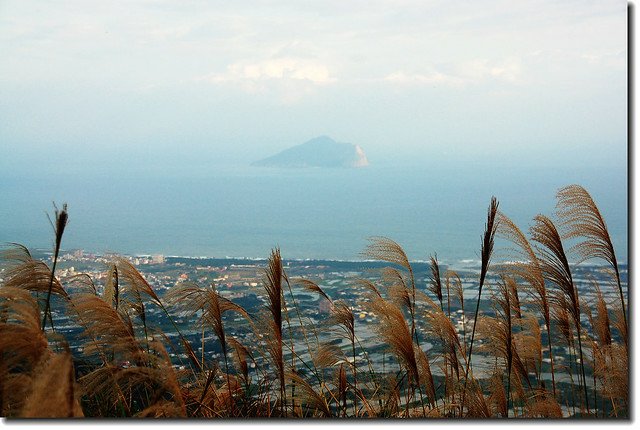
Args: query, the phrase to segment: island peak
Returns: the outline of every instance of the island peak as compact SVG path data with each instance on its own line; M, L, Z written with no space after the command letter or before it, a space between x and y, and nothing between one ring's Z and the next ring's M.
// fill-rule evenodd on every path
M369 165L365 152L360 146L349 143L342 142L338 142L326 135L322 135L307 141L303 143L284 150L270 157L252 163L253 166L293 168L314 167L332 167L355 168L364 167Z

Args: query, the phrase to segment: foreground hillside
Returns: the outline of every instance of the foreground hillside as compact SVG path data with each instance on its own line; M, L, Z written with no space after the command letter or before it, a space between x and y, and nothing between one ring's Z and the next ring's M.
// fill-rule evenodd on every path
M68 216L66 206L55 213L56 246L48 264L20 245L8 244L2 251L0 279L0 406L3 416L14 417L366 417L450 417L461 418L518 417L556 418L565 417L628 418L627 267L618 263L600 212L585 190L573 185L558 192L558 211L553 219L538 215L526 235L491 201L479 248L479 266L458 272L441 265L435 252L428 264L411 263L400 245L388 238L372 238L362 257L379 262L366 264L359 270L344 263L286 264L276 248L265 262L227 265L182 260L154 262L154 270L128 258L109 256L87 262L78 256L75 265L84 264L85 275L59 256Z

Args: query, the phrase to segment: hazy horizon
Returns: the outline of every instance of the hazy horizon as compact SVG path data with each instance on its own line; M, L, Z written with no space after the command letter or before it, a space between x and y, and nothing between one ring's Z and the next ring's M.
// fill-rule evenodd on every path
M0 64L0 136L6 156L1 158L0 168L16 170L55 164L58 171L84 164L93 169L103 160L117 168L118 161L151 162L169 165L178 161L186 164L203 157L213 163L245 164L323 134L362 146L373 161L428 159L434 156L504 157L535 162L571 162L576 155L589 164L604 162L620 167L626 166L627 100L627 3L622 1L588 2L533 1L512 3L490 0L465 4L408 0L400 2L324 2L317 4L255 0L241 5L224 2L83 2L4 1L0 6L0 46L5 58Z

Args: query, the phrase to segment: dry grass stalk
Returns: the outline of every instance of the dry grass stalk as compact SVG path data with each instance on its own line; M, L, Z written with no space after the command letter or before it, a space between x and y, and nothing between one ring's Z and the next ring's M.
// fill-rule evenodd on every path
M609 346L612 344L611 326L608 307L598 283L594 281L592 284L596 292L596 298L597 302L596 306L597 312L597 316L592 319L592 326L600 345Z
M84 347L84 355L96 354L103 355L105 351L109 351L111 358L111 362L128 360L140 364L144 358L143 349L135 335L134 329L130 321L124 318L122 313L118 312L100 297L86 293L72 296L71 301L80 321L85 322L82 335L88 340Z
M90 294L98 295L98 291L94 282L90 275L81 273L66 278L66 285L65 290L70 294L77 292L92 293Z
M425 394L431 408L435 408L436 404L436 389L431 369L430 362L427 355L419 346L414 344L414 354L416 358L419 374L418 381L421 398L422 398L422 386L425 386ZM423 412L423 416L427 416L424 407L424 402L421 400Z
M27 247L18 243L10 242L11 243L0 244L0 262L4 268L24 263L33 259L31 254Z
M282 309L284 305L282 282L285 276L281 260L280 250L276 248L272 252L268 262L268 267L265 271L265 278L263 285L267 294L269 318L263 318L264 325L267 330L267 349L272 363L276 370L280 388L281 413L286 417L286 410L287 402L285 384L285 365L283 357L283 320Z
M333 301L331 299L318 284L308 279L299 278L295 280L295 283L301 286L306 290L320 295L329 302Z
M568 306L569 314L572 318L577 331L577 337L579 346L581 374L584 391L584 398L587 410L589 412L589 404L584 367L584 360L582 346L582 332L580 320L580 305L578 291L574 284L570 268L560 235L553 222L544 215L537 215L534 219L535 223L531 228L532 240L541 245L538 249L540 265L545 277L558 288L565 299L564 304Z
M382 298L382 295L374 283L366 279L356 279L356 284L368 290L372 293L379 298Z
M245 309L220 295L213 284L206 287L201 287L194 283L185 282L173 288L166 296L166 300L174 305L187 315L194 315L201 311L200 321L211 326L221 345L222 351L225 356L227 352L227 339L223 322L223 317L226 312L234 312L241 316L250 323L252 323L252 319Z
M120 289L118 275L118 270L116 264L111 264L108 271L103 294L103 298L107 303L112 304L115 310L117 311L119 306L120 293Z
M43 262L29 258L20 264L10 265L6 269L4 277L5 277L4 285L8 287L13 287L28 290L37 293L47 293L51 285L51 293L67 299L67 293L57 278L53 277L53 281L51 281L51 271L47 265Z
M561 221L561 225L565 230L564 239L584 238L573 248L583 259L600 258L604 260L613 268L622 306L623 317L625 325L627 324L626 309L616 254L605 221L598 208L591 196L584 188L578 185L570 185L559 190L557 194L557 214Z
M513 333L513 320L511 314L513 306L513 301L511 295L511 290L508 285L508 279L503 278L497 285L497 289L493 297L496 308L496 314L495 318L485 317L481 319L481 323L479 329L480 335L488 341L483 348L492 352L495 356L505 361L505 374L507 378L507 385L506 396L508 404L512 405L512 395L511 386L514 376L521 380L525 380L530 387L527 369L517 349Z
M443 309L443 295L442 282L440 274L440 269L437 258L437 254L434 256L430 256L430 271L429 284L428 288L437 298L439 302L442 309Z
M465 358L463 353L462 346L455 327L449 318L439 309L433 309L426 313L426 324L428 333L441 340L443 349L446 353L447 363L455 372L458 379L459 377L459 365L458 354Z
M347 380L345 366L341 363L336 373L336 385L338 389L337 395L337 399L342 403L343 417L346 417L347 411Z
M457 298L461 308L462 314L463 336L462 348L464 353L465 359L466 361L466 317L464 303L464 288L460 277L457 272L448 270L445 274L445 277L447 284L451 283L454 293L455 297Z
M629 370L628 351L624 345L614 344L607 348L603 348L602 357L597 364L595 371L597 376L602 380L601 389L602 387L603 396L611 399L614 409L612 413L617 416L617 409L621 404L628 407L629 379Z
M552 345L551 322L549 296L540 263L531 245L521 230L505 214L499 213L500 220L498 233L503 237L516 245L515 254L516 261L502 267L501 270L507 273L515 279L521 279L530 286L534 305L538 308L542 315L545 324L547 335L547 344L549 352L553 393L556 394L556 388L553 349Z
M407 256L402 247L390 238L376 236L369 238L369 244L361 255L377 260L384 261L401 266L408 271L412 273L412 269Z
M331 417L332 415L327 399L321 395L303 378L297 374L292 372L287 372L285 376L288 381L296 385L296 397L300 405L304 405L311 412L311 416L315 416L319 413L321 417ZM307 416L306 414L301 416Z
M563 414L561 406L554 397L543 391L532 398L526 405L526 418L562 418Z
M469 392L464 397L468 400L465 404L467 411L466 418L492 418L491 410L482 392L482 389L476 380L473 378L470 384L464 388Z
M113 364L104 365L81 377L79 381L82 385L84 394L90 399L103 403L107 410L116 410L120 407L124 407L127 415L131 414L136 406L132 400L137 397L137 402L142 404L143 410L169 402L173 403L174 416L186 416L186 405L183 395L181 380L183 376L178 375L162 343L157 339L153 338L149 343L149 352L142 351L137 362L124 361L122 356Z
M135 292L139 294L143 294L148 297L157 305L162 308L164 307L160 299L151 286L144 277L129 261L124 258L117 258L115 261L115 267L117 268L119 276L119 285L128 292Z
M513 335L516 349L528 373L533 371L540 383L541 370L542 356L542 340L540 324L536 316L526 311L517 322L518 332Z
M36 368L50 353L47 339L40 326L40 310L37 302L28 291L21 288L2 286L0 292L0 416L14 416L20 413L32 382L32 377Z
M347 414L349 391L353 392L353 416L449 416L454 411L468 417L508 416L537 417L559 417L563 414L555 394L551 327L565 339L569 352L568 365L558 364L558 369L567 368L573 392L572 366L579 364L586 408L590 407L584 367L593 367L594 404L603 417L628 414L628 367L627 326L619 275L612 269L611 279L617 280L622 300L610 305L594 281L595 301L589 304L578 295L559 232L549 218L537 216L531 234L536 250L512 221L497 212L497 201L491 200L483 242L478 304L491 262L496 231L515 245L511 260L498 268L502 277L493 300L496 318L480 317L477 309L467 357L466 328L461 340L451 319L451 291L459 299L464 316L464 293L460 276L450 271L443 273L447 294L446 314L443 299L443 282L437 257L430 258L429 289L440 304L416 289L412 268L401 246L387 238L374 238L364 254L398 266L382 269L384 290L365 278L356 282L367 291L361 304L373 312L380 337L397 358L400 368L397 374L377 374L365 353L372 379L359 372L355 344L365 351L357 338L353 310L347 302L333 300L315 282L302 280L295 283L331 302L330 321L351 344L349 359L339 346L320 342L317 334L313 349L307 340L304 322L277 249L273 251L265 275L267 309L258 328L244 309L218 294L214 286L204 288L183 282L161 300L144 277L130 262L118 258L108 271L104 294L100 297L91 277L84 275L67 278L64 286L53 274L55 268L34 259L26 248L13 244L0 249L2 280L0 287L0 411L6 415L50 416L81 413L72 362L68 353L51 353L66 342L62 335L45 337L37 297L46 292L49 301L54 294L64 298L68 316L82 327L82 358L89 366L79 381L82 388L84 412L102 416L201 417L264 416L322 417ZM181 313L200 315L199 325L211 327L221 345L225 363L224 372L213 359L205 363L204 344L200 360L164 306L168 298ZM567 197L562 190L558 198L565 236L570 238L581 215L606 230L595 204ZM438 406L430 359L418 342L418 321L424 322L423 332L441 344L442 358L435 358L445 372L445 394ZM494 373L485 389L470 371L476 323L478 335L487 341L476 349L496 355ZM227 334L224 315L230 310L244 316L258 337L251 349ZM542 378L542 352L540 320L531 312L531 304L543 316L548 336L555 395L546 392ZM179 333L182 349L147 321L148 306L160 308ZM294 333L287 315L295 308L311 359L294 349ZM200 373L178 370L165 349L165 345L180 357L184 351ZM602 228L595 239L584 229L585 242L601 239L600 245L585 245L581 255L608 247ZM45 384L56 387L53 413L43 408ZM614 269L617 265L614 257L596 253L589 255L607 259ZM283 341L284 323L289 324L290 346ZM285 304L283 281L289 286L291 301ZM284 364L284 347L291 353L291 365ZM534 371L539 387L533 388L528 376ZM464 388L460 373L460 357L465 365ZM575 397L563 399L570 406L580 405ZM334 371L335 381L325 381L324 374ZM295 359L307 368L297 373ZM580 316L588 318L590 325L581 326ZM587 346L588 362L583 355L583 342ZM227 362L231 353L235 375ZM425 408L423 389L430 407ZM318 381L313 384L308 369ZM384 387L378 381L389 378ZM58 244L63 234L56 234Z
M417 387L421 394L421 402L424 409L424 403L422 397L422 383L427 384L427 390L435 393L432 378L429 378L430 372L420 372L418 364L420 359L416 357L416 351L422 351L418 346L414 344L410 330L402 312L399 307L383 299L379 298L371 301L368 305L375 314L382 316L377 327L377 331L396 357L401 366L407 371L408 381L411 393ZM426 375L426 380L421 379L421 374ZM435 403L435 396L428 399ZM420 358L422 365L425 365L425 360ZM426 363L428 366L428 359Z
M63 234L68 221L67 204L64 202L62 210L58 210L54 202L55 214L55 225L52 221L52 226L54 229L55 239L53 263L52 265L45 305L45 309L43 315L42 325L41 330L45 331L46 318L49 316L53 330L53 322L50 310L50 303L54 280L54 276L59 254Z
M355 319L352 310L343 301L334 301L331 312L332 316L331 318L332 322L341 328L349 341L352 349L352 358L353 392L353 396L354 416L357 409L358 392L357 359L355 345Z
M459 355L465 360L465 356L456 329L447 315L439 308L435 304L426 312L425 324L430 335L440 340L444 359L442 365L445 375L445 399L451 403L455 402L455 388L458 384L460 380L460 370ZM451 375L447 374L451 368Z
M322 343L319 347L315 353L314 360L320 368L328 368L332 367L341 362L347 362L346 357L344 353L341 348L333 344L329 343Z
M461 408L465 407L465 399L467 392L467 386L469 374L469 369L471 364L472 352L482 292L483 287L492 257L495 236L499 225L499 219L497 218L498 208L498 202L496 198L492 197L488 211L486 224L481 247L481 267L477 301L471 338L470 342L468 358L466 363L465 378Z
M60 418L83 417L83 413L78 401L78 397L72 360L69 353L48 356L35 372L30 392L21 413L21 417L28 418Z
M229 338L228 342L235 352L232 356L234 360L234 363L239 373L242 377L245 387L248 387L250 383L249 369L249 365L246 358L251 357L249 349L233 338Z
M488 404L490 405L495 416L499 415L503 417L508 417L509 404L508 396L504 388L503 379L504 375L500 372L495 372L490 379L489 386L490 396L489 394Z
M611 321L612 328L614 326L622 338L625 344L625 348L629 349L627 343L625 339L628 339L628 333L627 329L628 329L627 325L624 319L624 313L621 306L618 306L613 309L613 318Z
M3 306L4 314L0 324L0 355L5 372L10 372L14 369L29 369L38 364L48 348L48 343L40 327L40 313L38 304L28 291L18 288L4 285L0 289L0 302Z
M189 363L192 369L196 369L202 372L204 371L203 364L198 359L191 345L175 322L162 302L151 286L144 277L130 262L123 258L117 258L114 263L117 268L119 276L120 296L120 302L124 301L121 297L126 294L130 295L133 299L128 301L129 305L142 320L145 332L147 332L146 317L143 297L149 298L153 304L159 308L167 318L178 335L183 348L189 359Z
M509 292L510 298L512 302L511 305L514 312L515 319L522 319L522 311L521 304L518 292L519 287L515 280L510 277L506 277L505 279L507 287L509 288Z
M409 277L412 300L409 307L411 315L411 337L416 339L416 343L420 344L415 330L415 304L416 290L414 274L412 267L405 252L401 246L391 239L384 237L372 237L369 244L362 255L364 256L398 265L407 270ZM402 276L398 276L402 280Z

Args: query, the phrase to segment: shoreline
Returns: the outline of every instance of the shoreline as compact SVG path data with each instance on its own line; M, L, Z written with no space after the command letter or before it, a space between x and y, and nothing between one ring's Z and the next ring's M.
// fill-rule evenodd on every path
M268 258L264 257L205 256L172 255L141 253L132 254L113 252L97 252L81 249L60 249L61 256L68 255L72 257L77 257L76 253L80 252L82 257L105 258L112 256L119 256L131 259L152 259L157 256L165 260L184 260L192 262L224 262L230 265L267 263ZM356 265L372 267L379 267L388 266L392 263L371 259L303 258L283 258L283 263L299 265L321 265L325 264L350 265ZM442 266L456 270L474 270L480 268L481 261L477 259L459 259L452 263L442 260L438 263ZM601 268L609 266L605 262L595 261L584 261L579 263L571 262L571 266L576 266L592 268ZM32 248L34 254L50 257L53 253L51 250L40 248ZM425 260L408 260L413 265L419 267L429 267L431 261ZM627 260L619 262L620 268L628 268ZM516 261L510 260L496 262L492 264L509 264Z

